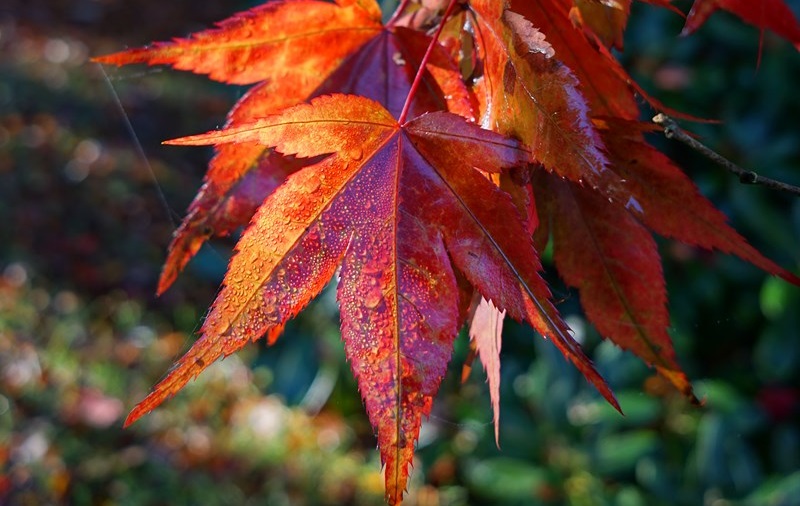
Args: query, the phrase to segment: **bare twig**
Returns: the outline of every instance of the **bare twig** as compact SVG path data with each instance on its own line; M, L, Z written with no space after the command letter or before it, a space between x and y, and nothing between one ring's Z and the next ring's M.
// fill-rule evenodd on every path
M753 171L745 170L703 144L689 135L677 125L675 121L667 115L660 113L653 118L653 122L663 127L664 135L670 139L675 139L687 145L696 151L700 153L738 177L740 182L744 184L758 184L766 187L791 193L800 197L800 187L794 186L786 183L762 176Z

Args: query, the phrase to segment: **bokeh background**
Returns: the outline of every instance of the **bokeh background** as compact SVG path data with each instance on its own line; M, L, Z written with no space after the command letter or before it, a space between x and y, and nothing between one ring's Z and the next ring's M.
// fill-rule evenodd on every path
M382 504L382 480L375 441L342 350L334 296L329 289L292 324L275 347L256 344L210 368L183 392L127 430L120 428L125 415L190 344L224 272L234 241L218 241L204 248L171 290L158 300L152 295L170 236L201 181L210 150L161 146L161 140L216 128L244 89L211 83L205 78L158 68L100 68L87 58L196 31L256 2L237 1L3 0L0 13L0 505ZM467 344L463 332L431 417L421 436L407 503L422 505L800 505L800 291L736 259L661 241L673 315L671 332L681 361L706 404L701 409L689 405L634 358L599 339L580 314L577 297L548 272L561 309L616 392L627 416L614 413L553 349L530 330L508 322L503 343L501 449L496 448L487 388L479 365L464 385L458 379ZM622 58L639 83L670 106L724 123L691 125L707 144L744 166L797 185L800 180L800 54L788 43L766 33L758 67L759 33L728 14L718 14L695 36L679 39L680 16L636 2ZM797 272L800 265L800 199L741 184L693 152L656 136L652 140L674 157L747 238L769 256ZM686 13L689 1L675 1Z

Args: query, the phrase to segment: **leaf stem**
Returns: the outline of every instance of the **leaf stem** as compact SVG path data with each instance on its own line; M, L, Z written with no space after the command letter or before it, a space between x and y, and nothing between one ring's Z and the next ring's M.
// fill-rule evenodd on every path
M421 62L418 70L410 89L398 121L400 125L404 124L410 108L411 103L421 82L427 63L447 20L450 16L459 0L450 0L447 8L431 41Z
M663 128L665 137L678 140L700 153L738 177L741 184L758 184L773 189L784 191L800 197L800 187L795 186L760 175L753 171L747 170L740 167L687 134L684 130L680 128L674 120L661 112L651 120Z

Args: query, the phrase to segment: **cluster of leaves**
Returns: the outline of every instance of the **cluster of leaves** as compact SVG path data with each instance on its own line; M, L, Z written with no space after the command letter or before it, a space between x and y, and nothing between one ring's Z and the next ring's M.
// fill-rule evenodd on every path
M173 240L158 290L164 292L207 238L228 235L246 225L221 289L194 345L126 420L131 423L173 394L214 361L263 336L273 343L285 326L338 272L342 338L380 447L388 503L401 503L423 414L429 414L459 329L469 321L472 348L487 372L497 428L502 317L527 322L558 347L615 408L620 409L610 389L569 333L541 276L538 253L552 240L556 268L567 284L578 289L587 316L603 336L640 357L694 402L691 384L678 365L667 331L669 320L660 258L651 231L699 247L731 253L793 283L800 280L750 247L670 160L649 145L644 137L653 127L639 121L638 92L656 111L666 109L635 85L610 51L621 47L631 1L566 0L402 2L387 24L375 0L288 0L271 2L223 21L217 29L100 58L100 62L167 64L231 84L255 84L230 113L224 130L176 140L170 143L217 146L205 182ZM716 7L800 43L800 29L782 1L697 0L687 19L686 31L696 29ZM672 9L667 0L646 0Z

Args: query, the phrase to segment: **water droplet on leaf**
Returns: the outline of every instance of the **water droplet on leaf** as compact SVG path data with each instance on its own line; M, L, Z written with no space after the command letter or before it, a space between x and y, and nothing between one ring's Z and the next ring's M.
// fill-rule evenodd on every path
M356 160L354 161L361 160L363 157L363 151L361 147L354 147L348 151L348 157L352 160Z
M364 305L369 309L375 309L380 303L383 297L381 292L378 288L374 288L367 293L364 300Z

